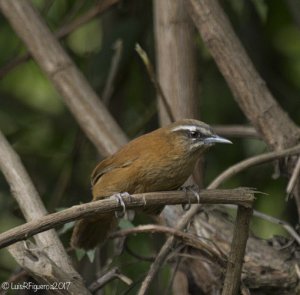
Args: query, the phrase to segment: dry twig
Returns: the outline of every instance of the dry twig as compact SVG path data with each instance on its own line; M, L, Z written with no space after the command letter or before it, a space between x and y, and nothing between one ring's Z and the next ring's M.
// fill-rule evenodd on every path
M237 125L213 125L212 127L215 132L219 135L231 137L246 138L250 138L259 139L261 138L255 129L255 128L249 126Z
M286 189L287 196L291 195L296 185L299 180L300 168L300 158L299 156L291 176Z
M153 67L148 57L147 53L143 50L139 44L136 44L136 45L135 49L138 54L142 60L145 66L149 76L151 80L155 87L156 91L161 98L165 108L170 121L174 123L175 119L170 106L166 97L157 79L156 79Z
M295 123L281 107L271 93L262 77L258 73L240 41L236 35L228 18L217 0L189 0L185 2L188 6L190 14L202 38L227 82L237 102L245 115L262 137L262 138L271 149L279 151L285 148L294 146L298 144L300 140L300 129ZM300 216L300 185L294 191L298 213ZM286 171L289 171L289 166Z
M250 167L261 164L283 157L300 153L300 145L298 145L291 148L279 151L271 152L256 156L249 158L238 163L232 166L227 169L216 178L208 187L208 189L214 189L218 187L225 181L234 175Z
M9 184L14 197L16 200L26 220L32 222L48 213L47 212L30 178L17 155L6 140L0 131L0 168ZM83 294L88 294L88 292L80 279L80 277L73 267L56 233L52 230L36 236L35 239L37 244L36 248L36 252L39 251L43 252L43 257L41 257L41 261L47 261L50 263L49 268L55 269L58 267L63 270L57 273L60 276L52 279L68 278L68 281L72 282L72 288L77 288ZM24 268L28 269L27 261L31 266L31 273L35 273L35 277L40 274L40 261L36 259L31 261L23 244L21 243L10 247L9 250L12 255L20 264ZM23 259L21 254L24 254ZM44 276L44 283L46 278Z
M300 145L291 148L280 151L271 152L249 158L238 163L228 168L215 179L211 183L208 187L208 189L216 189L224 182L234 175L253 166L261 164L278 159L278 158L300 153ZM290 224L277 218L268 215L258 211L254 210L253 215L268 221L282 226L297 242L300 246L300 237ZM297 175L298 172L295 166L295 171L293 175ZM300 163L299 159L297 163Z
M122 207L116 198L112 196L112 197L97 201L71 207L62 211L44 216L0 234L0 249L14 243L28 238L39 233L71 221L96 214L116 211L117 210L122 210ZM123 198L127 208L144 208L149 206L158 205L195 203L199 202L197 198L193 193L187 193L180 191L171 191L169 192L162 192L138 194ZM228 203L241 205L247 207L251 206L254 199L253 195L253 191L246 188L238 188L240 189L226 190L204 190L200 192L201 203L206 204L228 204Z
M210 246L207 245L207 243L201 241L201 237L198 237L189 233L184 232L170 227L165 226L155 225L147 224L149 225L142 225L132 228L121 230L110 234L109 238L113 239L113 238L126 236L139 233L164 233L173 236L182 241L184 245L192 247L200 251L203 255L208 257L210 261L217 262L220 266L224 266L225 259L221 253L215 250Z
M121 39L117 39L114 43L113 47L114 53L111 63L111 64L107 80L103 91L102 98L103 101L106 106L109 104L109 101L113 92L114 88L114 86L113 86L118 70L122 54L123 48L123 42Z
M254 210L253 212L253 216L255 216L272 223L275 224L282 226L295 240L298 244L300 247L300 237L293 227L288 223L287 222L274 217L258 211Z
M138 295L145 295L148 290L150 286L150 285L158 271L160 267L163 263L167 257L170 252L172 251L172 247L174 246L175 241L174 237L169 237L160 250L155 260L151 265L146 277L143 281L138 293ZM180 231L184 229L193 217L194 216L198 213L199 207L198 205L194 206L187 212L182 216L175 228L175 229Z
M240 287L240 283L241 277L242 267L244 260L245 251L248 238L250 221L252 214L252 208L246 208L239 206L235 223L234 232L230 252L228 257L227 266L222 295L234 295L238 294Z
M128 285L130 285L132 284L132 280L120 272L120 270L116 267L114 267L114 268L107 272L102 276L99 278L89 286L89 290L93 293L100 289L105 285L113 280L118 278L119 279L123 282Z
M205 44L209 50L225 79L232 92L237 103L255 128L262 136L266 143L273 149L278 150L294 145L300 140L300 130L279 105L267 87L265 82L258 73L240 41L236 35L230 21L217 0L188 0L186 2L190 14Z
M165 95L173 115L176 120L184 118L199 118L199 91L198 66L198 59L197 50L195 42L195 31L191 20L186 8L186 0L153 0L153 18L155 46L156 76ZM159 122L163 125L170 123L165 105L161 99L158 99ZM159 98L159 93L157 93L157 97Z
M163 246L158 254L156 259L151 265L147 275L142 284L138 293L138 295L142 295L146 294L147 290L148 290L151 283L160 267L165 260L167 256L170 252L171 251L174 244L175 240L173 237L169 237ZM192 208L181 217L177 224L175 228L177 230L183 230L192 219L198 212L200 208L196 205L197 206L192 206ZM252 206L252 201L249 207L248 205L248 208ZM251 198L254 198L253 194Z

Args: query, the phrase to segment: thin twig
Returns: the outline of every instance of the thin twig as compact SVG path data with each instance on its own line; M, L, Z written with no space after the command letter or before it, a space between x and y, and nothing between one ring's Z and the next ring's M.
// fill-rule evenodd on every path
M300 153L300 145L298 145L291 148L280 151L271 152L256 156L249 158L238 163L232 166L227 169L216 178L208 187L208 189L213 189L219 187L221 184L234 175L250 167L261 164L283 157Z
M116 267L113 268L113 269L107 272L102 276L95 281L89 286L89 290L93 293L97 291L99 289L113 280L117 278L119 279L128 285L130 285L132 284L132 280L126 276L122 274L121 274L120 270Z
M274 224L277 224L281 226L295 239L299 246L300 246L300 237L298 234L291 225L287 222L274 217L258 211L256 210L254 210L253 215L254 216L258 217Z
M149 289L150 285L154 278L160 267L163 263L172 249L176 240L175 241L174 237L169 237L165 243L162 247L156 258L156 259L151 265L147 275L143 281L141 286L138 292L138 295L142 295L146 294L147 290ZM197 206L194 206L187 212L183 215L176 226L176 230L183 230L194 216L195 215L197 214L199 210L199 206L195 205Z
M146 277L142 283L142 284L139 290L138 295L142 295L146 294L147 290L148 290L150 285L154 278L160 267L163 263L172 249L173 245L174 247L175 240L173 237L169 237L165 243L162 247L155 260L150 267L150 268ZM193 218L199 211L201 207L198 205L194 205L193 207L182 216L181 217L177 224L175 228L176 230L180 230L182 231ZM250 206L251 208L252 203L252 201ZM253 194L252 197L254 197ZM201 196L200 199L201 201Z
M47 0L49 1L45 1L42 8L41 7L41 11L42 15L47 15L47 14L53 5L54 4L54 0Z
M300 145L299 145L292 148L284 150L277 152L272 152L250 158L240 162L228 168L215 179L211 183L208 187L208 189L215 189L219 187L222 183L234 175L250 167L268 162L278 158L299 153L300 151ZM300 237L290 224L284 221L255 210L254 209L253 215L257 217L261 218L275 224L281 225L297 242L300 246ZM293 176L300 172L295 172L296 168L295 167ZM233 207L230 205L226 205L226 207ZM300 162L298 158L297 164Z
M179 269L180 264L182 259L182 256L178 256L176 260L175 266L173 266L173 269L170 280L169 281L168 285L164 293L164 295L166 295L170 294L173 286L176 275Z
M170 227L158 225L153 225L149 224L147 225L143 225L132 228L121 230L113 233L108 237L112 239L118 237L122 237L127 236L132 234L143 233L163 233L171 235L181 240L186 245L194 248L203 252L208 256L210 260L216 262L222 266L224 265L225 258L221 256L221 254L205 243L200 238L188 233Z
M12 148L0 130L0 169L4 175L11 189L12 193L20 208L26 220L33 222L38 219L47 214L47 212L41 199L29 176L16 152ZM49 258L66 272L73 275L73 278L80 275L74 270L62 245L55 231L49 231L36 236L35 239L37 246L41 248L49 257Z
M240 285L241 275L243 262L245 253L246 245L248 239L249 231L250 220L252 215L252 208L246 208L239 206L235 223L234 231L232 240L231 249L228 258L226 273L224 282L224 286L222 291L222 295L234 295L238 294Z
M266 214L256 210L253 210L253 216L257 217L269 222L283 227L295 240L299 245L300 247L300 237L293 227L292 225L285 221L272 216ZM222 205L223 207L232 209L236 209L236 206L232 205L228 204L230 205Z
M65 25L70 23L74 17L75 17L84 9L85 1L86 0L77 0L72 7L68 10L67 14L62 17L59 21L60 21L59 25L61 29L64 25Z
M88 22L99 14L103 13L114 5L121 1L119 0L102 0L97 2L99 3L93 7L87 11L87 12L70 23L64 26L58 30L55 34L58 39L62 38L74 31L82 25Z
M299 156L297 161L291 177L288 183L286 191L287 195L287 196L291 195L297 183L298 180L299 182L300 166L300 158Z
M254 127L239 125L212 125L212 129L218 134L224 136L232 137L245 138L252 138L259 139L261 138L259 134L256 131Z
M102 213L113 212L117 210L122 210L122 207L114 196L108 198L76 206L54 213L41 217L19 226L0 234L0 248L2 248L12 244L18 241L24 240L36 234L66 223L78 219ZM122 197L128 209L135 208L146 208L155 205L169 205L193 203L198 203L198 198L191 192L172 191L168 192L161 192L138 194ZM250 207L254 199L253 191L246 188L239 188L241 189L225 190L204 190L199 193L200 195L201 203L206 204L216 203L223 204L233 203L248 207Z
M121 39L117 39L114 44L113 46L114 54L112 60L111 65L106 83L104 90L102 94L102 99L105 105L107 106L108 104L114 89L113 85L117 74L120 63L121 58L123 49L123 42Z
M220 1L214 0L187 0L185 2L191 17L209 51L226 81L242 111L255 128L260 131L262 137L268 146L276 150L286 146L290 146L298 143L300 134L298 127L280 106L267 87L265 82L259 74L238 37L235 33L232 25L228 17L221 6Z
M158 93L161 98L166 110L167 115L168 115L171 122L174 122L175 120L172 110L165 95L164 94L162 89L157 79L156 78L154 70L152 65L148 57L146 52L143 50L139 44L136 44L136 45L135 49L142 60L145 66L149 76L152 82L153 83L157 93Z

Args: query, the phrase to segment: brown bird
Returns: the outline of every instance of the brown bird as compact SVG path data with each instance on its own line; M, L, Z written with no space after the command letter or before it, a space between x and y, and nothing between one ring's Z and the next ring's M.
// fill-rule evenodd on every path
M230 141L215 134L213 132L209 125L197 120L189 119L184 119L171 124L139 137L131 141L114 154L108 157L99 163L94 170L91 177L92 187L93 201L105 198L117 193L126 192L130 194L161 191L175 190L182 186L187 179L192 173L197 159L206 149L216 143L231 143ZM110 232L116 228L117 224L117 220L114 213L106 213L77 221L74 228L71 240L72 247L88 249L93 248L105 240ZM163 208L159 208L147 209L147 212L151 211L157 213Z

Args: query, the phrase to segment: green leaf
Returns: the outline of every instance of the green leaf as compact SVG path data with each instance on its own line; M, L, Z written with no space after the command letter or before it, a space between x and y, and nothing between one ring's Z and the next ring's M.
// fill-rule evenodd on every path
M119 226L121 229L125 229L132 228L134 227L133 223L126 219L121 219L120 223L119 221Z
M76 256L79 261L86 255L86 251L82 249L76 249L75 252Z
M96 249L89 250L87 251L83 249L76 249L75 252L76 256L79 261L83 259L82 258L86 255L91 263L93 263L93 262L95 258Z
M87 251L86 254L87 255L90 262L93 263L95 258L96 249L94 249Z
M75 221L70 222L65 224L64 225L58 232L59 235L61 235L67 232L73 228L75 223Z

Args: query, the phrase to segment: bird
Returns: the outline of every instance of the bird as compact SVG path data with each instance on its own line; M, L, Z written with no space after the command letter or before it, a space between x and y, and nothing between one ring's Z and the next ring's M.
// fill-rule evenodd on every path
M196 162L199 157L203 152L216 143L223 143L228 144L232 142L227 139L215 134L210 126L204 122L193 119L182 119L136 138L125 145L113 155L109 156L100 162L95 168L92 173L91 178L93 201L103 199L119 193L135 194L140 193L177 190L181 187L192 173ZM118 221L114 213L109 212L82 219L76 222L73 231L70 244L74 248L82 248L86 250L92 249L106 240L108 236L118 225ZM163 207L149 208L144 210L149 214L159 214Z

